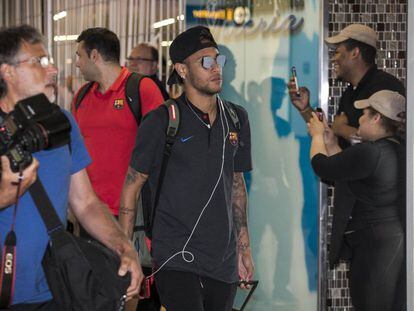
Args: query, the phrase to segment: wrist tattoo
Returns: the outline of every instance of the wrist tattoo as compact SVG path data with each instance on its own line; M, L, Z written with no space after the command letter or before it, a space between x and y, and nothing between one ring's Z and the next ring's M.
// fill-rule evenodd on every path
M134 209L122 207L120 207L119 212L123 214L127 214L134 211Z
M240 251L243 252L244 252L250 247L249 243L243 242L239 242L238 246Z

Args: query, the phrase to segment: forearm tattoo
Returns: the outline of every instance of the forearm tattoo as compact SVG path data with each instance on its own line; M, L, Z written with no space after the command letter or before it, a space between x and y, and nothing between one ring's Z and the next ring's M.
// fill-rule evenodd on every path
M139 173L130 167L129 167L127 172L126 179L126 184L134 184L136 181L139 174Z
M237 235L239 235L243 227L247 227L247 223L246 204L247 206L246 197L246 191L242 175L240 174L234 174L233 186L232 191L232 198L233 216L234 222L236 227Z

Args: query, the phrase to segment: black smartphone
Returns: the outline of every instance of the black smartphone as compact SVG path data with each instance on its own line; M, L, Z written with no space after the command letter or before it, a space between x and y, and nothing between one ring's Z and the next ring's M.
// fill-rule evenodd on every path
M318 108L315 109L315 112L318 117L318 118L322 123L324 115L324 114L322 109L318 107Z
M298 84L297 75L295 66L292 66L291 69L292 76L294 79L295 86L296 90L296 96L300 97L299 85Z

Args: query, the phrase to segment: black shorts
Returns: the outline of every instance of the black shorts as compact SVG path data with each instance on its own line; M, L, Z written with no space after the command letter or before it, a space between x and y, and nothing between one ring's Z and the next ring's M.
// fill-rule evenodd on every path
M211 278L199 276L193 273L162 269L155 276L156 284L162 305L165 307L166 311L231 311L237 288L237 283L227 283L211 279Z

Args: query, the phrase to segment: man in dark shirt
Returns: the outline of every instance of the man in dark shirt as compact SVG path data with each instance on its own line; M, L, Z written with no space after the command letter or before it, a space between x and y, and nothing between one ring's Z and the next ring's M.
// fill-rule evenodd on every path
M174 70L169 79L169 84L179 83L183 85L184 93L176 100L180 113L180 123L164 177L153 224L152 237L152 253L157 270L155 278L161 301L166 310L193 311L204 310L231 311L238 280L251 280L254 269L250 246L247 222L247 196L243 173L251 169L250 130L247 113L241 106L231 105L237 114L240 123L239 127L234 123L227 105L218 97L222 84L222 69L225 59L218 51L217 45L208 28L198 25L177 36L170 48L171 59L174 64ZM122 226L134 226L135 200L146 181L152 190L156 189L166 138L168 115L164 106L148 114L141 125L122 194L120 220Z
M383 89L395 91L405 96L405 90L403 84L395 77L383 71L377 69L375 62L377 41L377 36L374 30L367 26L358 24L353 24L343 29L338 35L328 38L324 41L335 48L335 53L332 60L334 67L334 72L337 79L349 83L348 87L341 97L336 116L332 125L333 132L338 136L341 147L345 147L349 145L348 141L356 134L358 124L358 120L362 112L354 108L354 101L368 98L373 94ZM307 123L311 115L312 109L309 104L309 93L306 88L300 88L299 91L300 96L297 96L293 78L288 85L290 97L293 104L299 111Z

